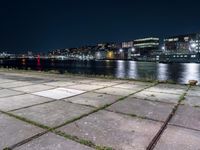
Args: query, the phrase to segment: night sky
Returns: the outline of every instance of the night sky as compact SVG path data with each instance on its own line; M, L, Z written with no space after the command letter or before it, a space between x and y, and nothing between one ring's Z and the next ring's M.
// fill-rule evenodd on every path
M131 40L137 38L152 36L157 36L161 38L172 35L189 33L192 32L200 32L200 0L127 0L0 0L0 51L17 52L25 52L29 50L37 52L40 51L46 52L53 49L61 48L78 47L82 45L87 45L105 42L117 42Z

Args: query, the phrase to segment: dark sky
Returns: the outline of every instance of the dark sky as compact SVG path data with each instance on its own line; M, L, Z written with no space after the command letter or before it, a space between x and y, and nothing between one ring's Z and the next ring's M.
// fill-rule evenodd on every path
M29 50L36 51L46 51L59 48L77 47L83 45L95 44L101 42L116 42L129 40L142 37L153 36L157 36L162 38L166 36L194 32L200 32L200 0L119 0L0 0L0 51L5 50L12 52L21 52Z

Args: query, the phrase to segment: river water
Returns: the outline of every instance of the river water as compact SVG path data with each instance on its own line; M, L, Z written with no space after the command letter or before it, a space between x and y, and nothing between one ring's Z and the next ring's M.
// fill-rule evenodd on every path
M42 70L44 71L53 70L57 70L63 73L65 72L82 74L105 75L113 76L119 78L145 79L158 80L170 80L179 83L183 84L188 83L188 80L198 80L200 83L200 64L192 63L175 63L167 64L152 62L147 62L125 61L118 60L114 61L109 60L101 61L77 61L69 60L65 61L53 60L38 60L34 59L30 60L26 59L19 59L15 60L0 60L0 67L12 67L22 69Z

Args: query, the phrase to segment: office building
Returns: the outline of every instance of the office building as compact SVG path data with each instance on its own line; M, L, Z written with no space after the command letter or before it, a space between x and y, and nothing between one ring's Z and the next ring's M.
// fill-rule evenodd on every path
M135 52L136 53L140 54L140 56L147 56L154 52L159 50L159 38L153 37L148 37L150 38L146 38L138 39L134 40L134 44Z
M196 33L191 34L181 35L169 37L165 39L164 38L164 43L163 50L166 52L171 53L169 52L174 53L193 53L200 52L200 34Z

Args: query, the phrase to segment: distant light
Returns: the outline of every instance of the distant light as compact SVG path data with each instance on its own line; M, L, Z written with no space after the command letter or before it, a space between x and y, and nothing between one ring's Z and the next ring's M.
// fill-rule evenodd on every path
M135 48L132 48L131 51L134 52L135 52Z
M197 45L194 43L192 43L191 46L191 48L196 48Z
M165 46L162 46L162 50L165 51Z
M118 50L121 52L123 52L123 49Z

